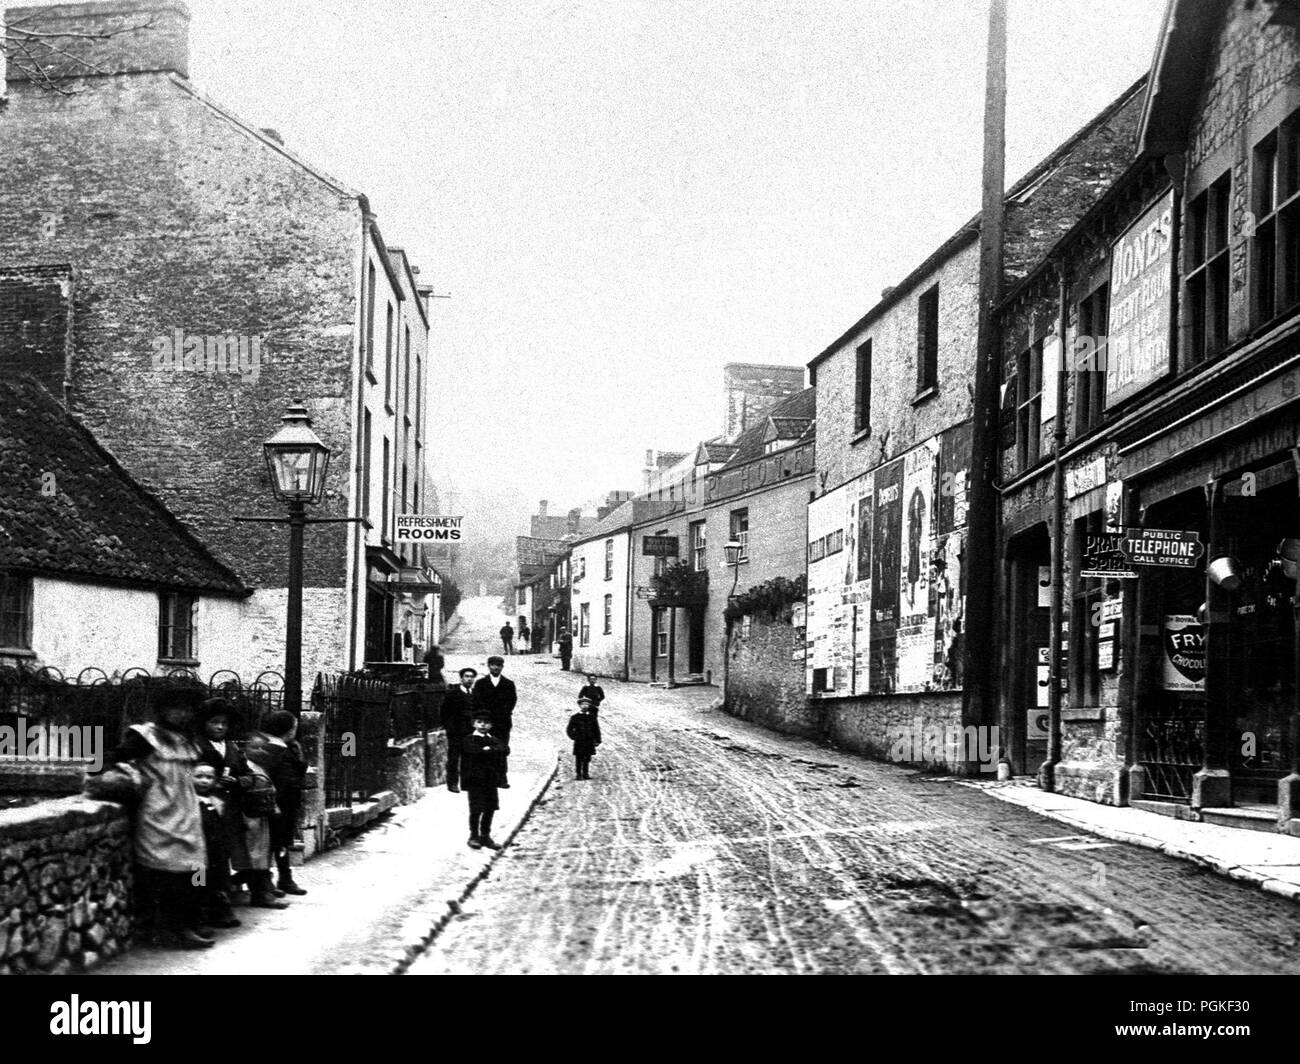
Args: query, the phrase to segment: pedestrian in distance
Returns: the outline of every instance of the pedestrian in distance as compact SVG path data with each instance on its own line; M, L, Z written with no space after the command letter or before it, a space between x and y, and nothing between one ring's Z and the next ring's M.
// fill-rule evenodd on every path
M444 682L442 671L445 665L445 660L438 644L432 644L424 655L422 660L428 669L428 681L432 684L440 684Z
M561 662L562 671L569 671L572 655L573 640L567 629L561 629L557 641Z
M446 781L449 792L456 793L460 790L460 766L463 741L472 731L473 712L475 708L474 686L478 673L473 667L465 667L458 672L459 684L446 692L441 709L441 723L446 739L447 750L446 769Z
M201 898L198 880L208 864L200 805L192 775L200 756L192 736L193 720L206 692L197 686L175 688L159 693L154 704L155 721L130 726L120 744L105 760L106 765L131 766L142 782L132 833L135 868L135 898L141 933L165 948L210 949L215 939L201 930Z
M505 660L499 656L492 656L487 659L489 675L478 679L473 688L474 710L486 712L492 724L492 734L508 747L512 728L512 715L517 702L517 691L513 681L502 675ZM503 789L509 789L507 759L503 756L500 768L500 781L498 785Z
M462 742L461 781L468 798L470 832L468 847L475 849L486 848L497 850L502 847L490 837L494 813L499 808L498 789L501 783L501 768L509 752L508 744L492 734L492 720L488 712L480 708L474 711L471 733Z
M593 701L588 697L578 697L578 712L571 716L566 731L569 738L573 740L573 751L575 759L575 780L590 780L590 762L602 740L599 724L593 712Z
M503 653L509 655L513 653L513 647L514 629L508 622L500 629L499 633L503 647Z
M520 653L529 653L531 649L532 629L525 621L519 629L519 637L521 649Z
M597 676L589 672L586 676L586 684L579 690L578 699L586 698L590 699L592 704L592 716L598 719L600 708L606 696L602 687L597 684Z

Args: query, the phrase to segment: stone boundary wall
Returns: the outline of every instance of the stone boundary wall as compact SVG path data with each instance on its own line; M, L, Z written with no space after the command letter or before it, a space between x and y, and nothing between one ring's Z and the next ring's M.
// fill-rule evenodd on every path
M30 806L0 810L0 975L30 973L62 974L90 970L129 947L132 927L130 900L132 881L131 825L128 813L120 805L77 797L57 799Z

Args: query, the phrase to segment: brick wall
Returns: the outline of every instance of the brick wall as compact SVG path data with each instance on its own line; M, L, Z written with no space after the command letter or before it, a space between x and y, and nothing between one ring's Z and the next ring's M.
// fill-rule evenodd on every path
M30 373L56 397L62 397L64 379L68 372L72 329L72 276L70 268L62 265L0 269L0 372L6 374Z
M175 0L112 0L106 3L84 3L7 9L6 22L15 29L14 36L27 47L30 59L52 78L82 75L92 70L107 75L135 71L169 70L188 75L188 40L189 12L185 5ZM8 76L12 80L28 80L29 73L22 64L11 63ZM20 31L33 30L46 33L77 35L27 40Z
M31 806L0 811L0 975L40 972L59 974L90 969L128 947L131 933L130 898L132 858L129 817L120 805L71 797Z
M12 80L0 127L6 150L0 158L0 261L71 265L77 276L71 409L118 459L251 585L282 586L287 568L287 532L274 526L235 524L231 516L275 513L260 446L277 426L287 396L304 399L319 435L334 452L322 515L343 516L351 488L355 278L362 215L355 195L314 174L197 97L177 75L159 73L83 79L69 97ZM259 339L262 365L255 376L228 371L171 369L157 356L175 343L180 342ZM343 583L345 525L309 529L305 584L310 588Z
M737 717L755 722L775 731L818 738L824 730L823 714L818 706L810 705L804 691L804 631L783 620L753 618L747 636L741 623L737 623L733 630L731 659L729 666L727 711Z

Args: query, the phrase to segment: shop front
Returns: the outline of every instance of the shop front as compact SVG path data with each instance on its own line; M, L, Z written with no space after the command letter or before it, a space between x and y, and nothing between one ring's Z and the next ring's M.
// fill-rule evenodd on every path
M1297 564L1300 560L1300 363L1294 335L1267 354L1241 359L1181 401L1166 405L1158 420L1145 417L1122 433L1113 475L1123 484L1126 557L1135 575L1125 609L1138 621L1126 631L1125 651L1132 656L1127 695L1128 800L1130 804L1219 823L1300 833L1300 775L1296 774L1300 717L1300 645L1297 641Z

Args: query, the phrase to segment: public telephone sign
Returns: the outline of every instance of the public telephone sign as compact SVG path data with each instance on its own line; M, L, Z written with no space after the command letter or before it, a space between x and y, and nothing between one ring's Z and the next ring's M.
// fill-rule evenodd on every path
M1196 531L1138 528L1127 530L1124 541L1124 553L1132 564L1184 568L1195 568L1205 549Z

